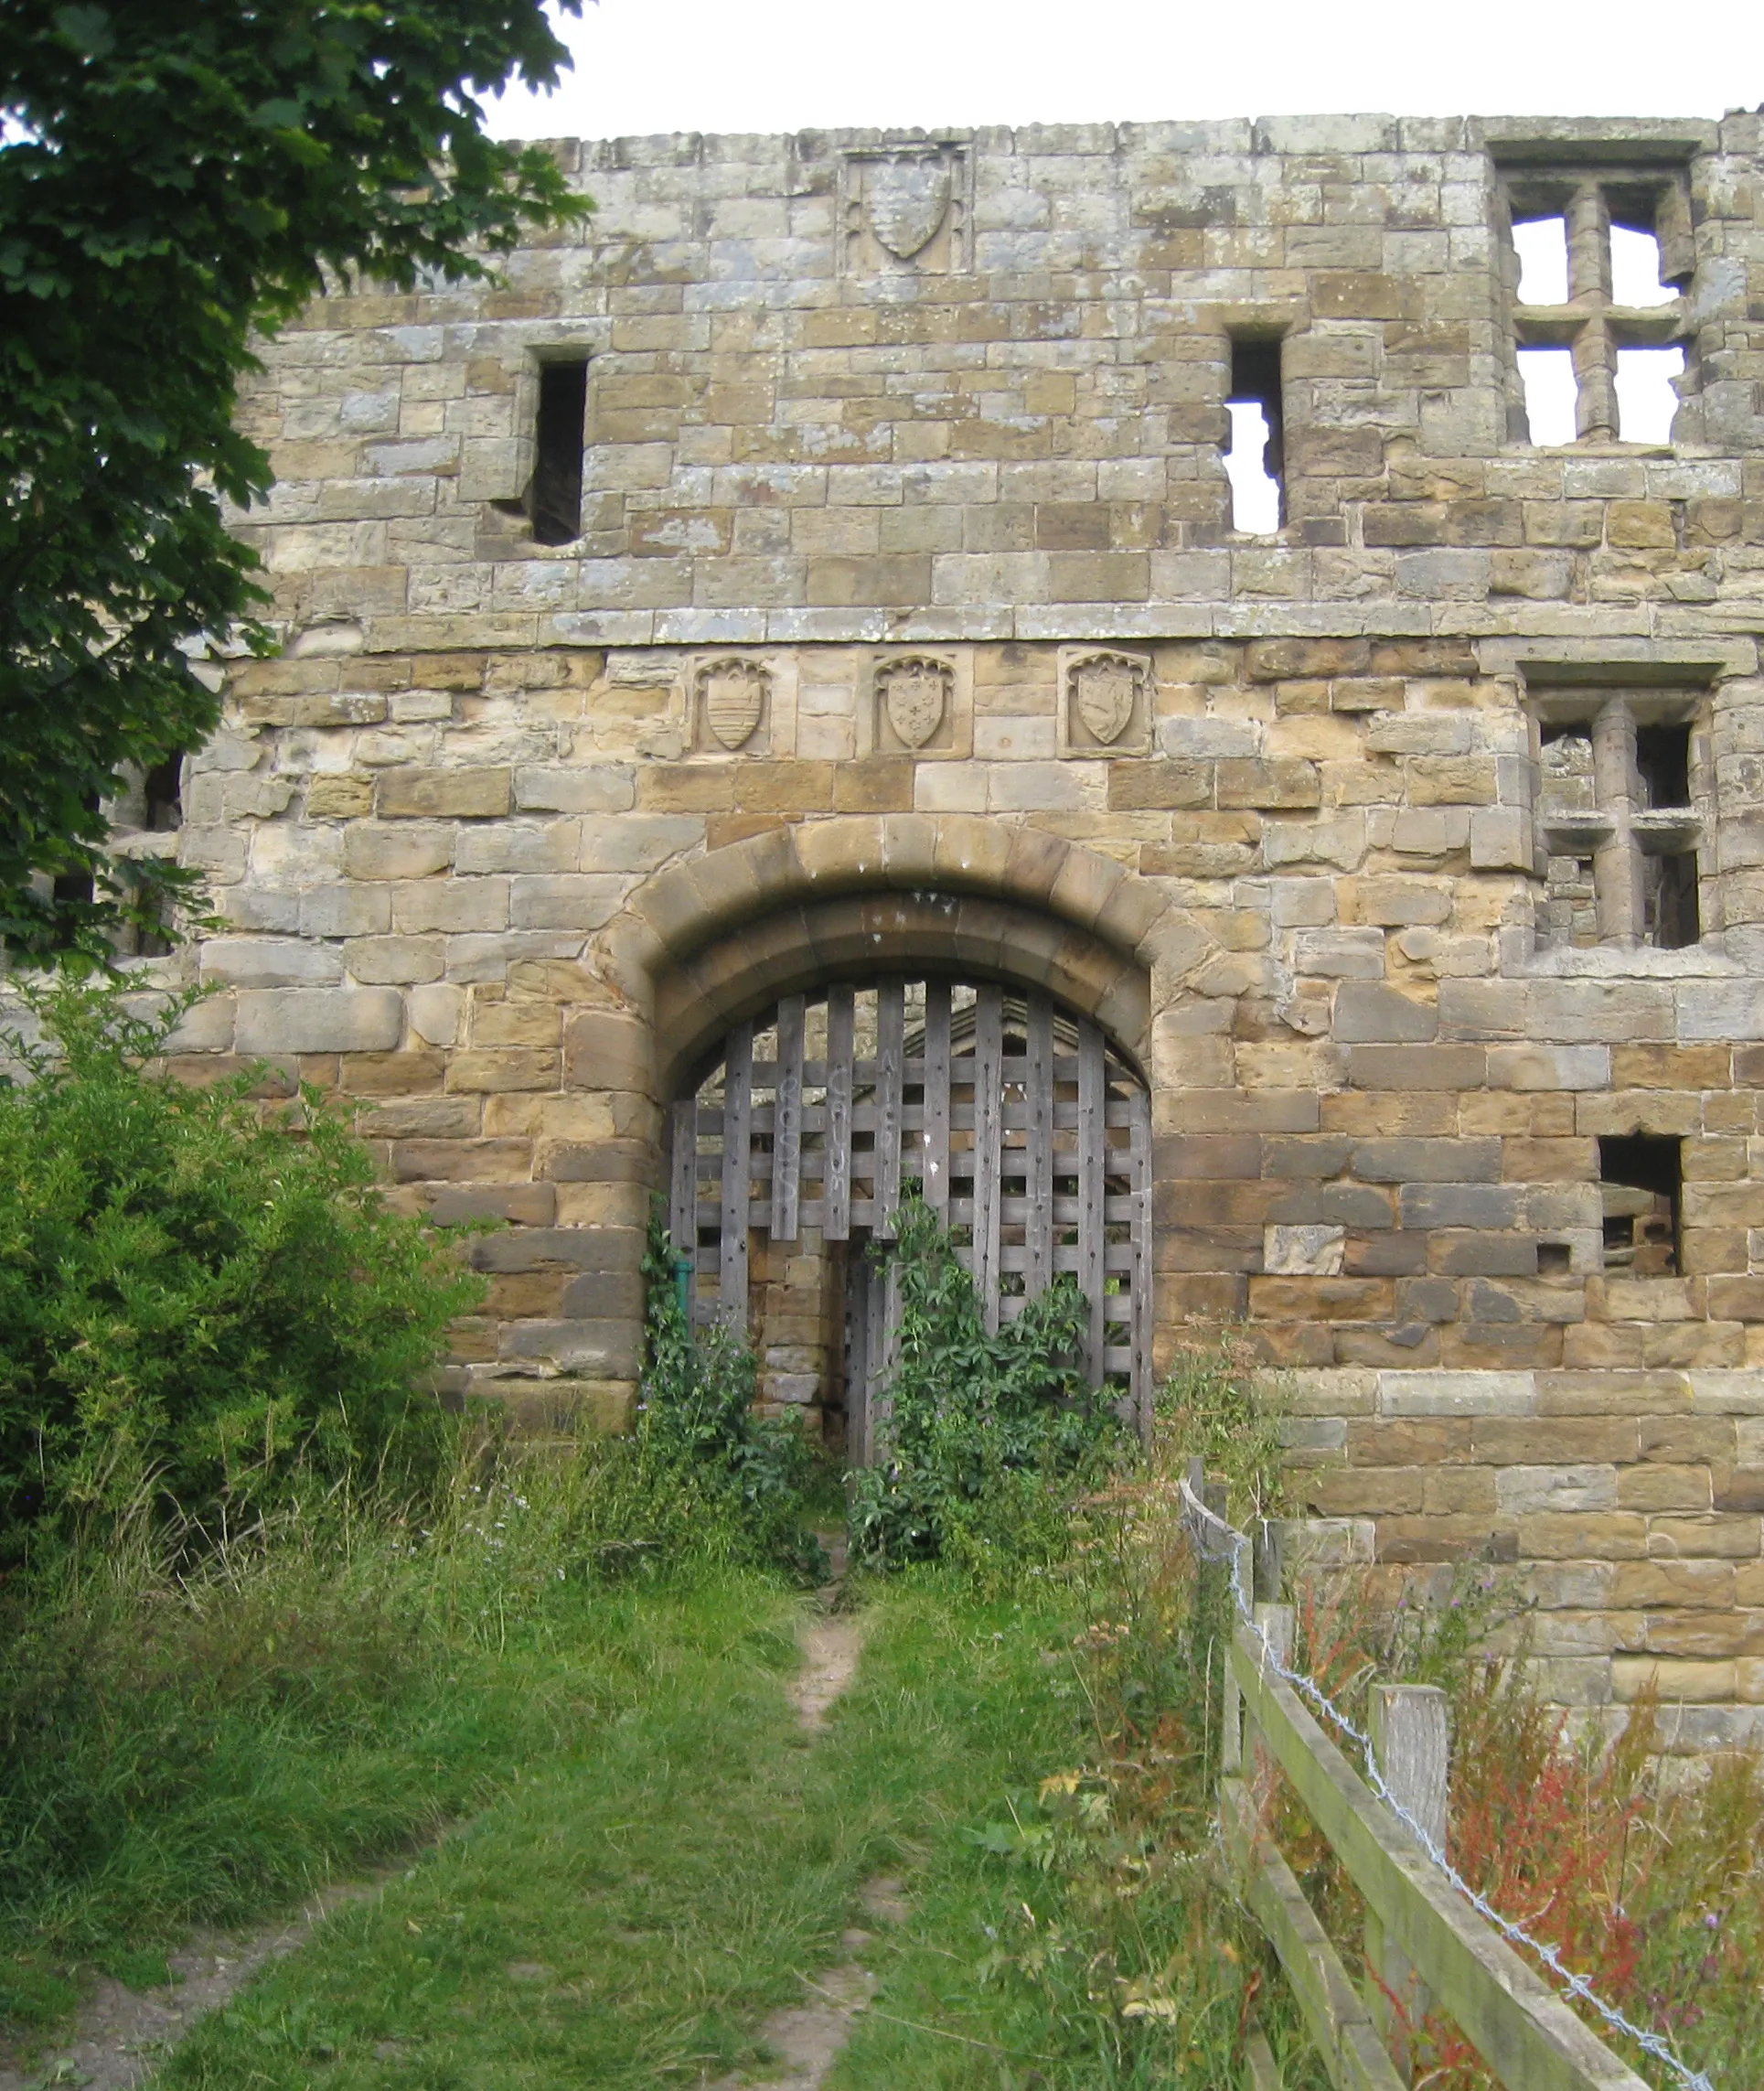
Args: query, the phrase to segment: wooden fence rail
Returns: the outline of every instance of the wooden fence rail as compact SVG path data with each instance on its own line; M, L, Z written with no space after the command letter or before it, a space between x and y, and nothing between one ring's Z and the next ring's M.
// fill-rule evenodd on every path
M1645 2082L1604 2043L1453 1887L1411 1830L1374 1794L1269 1658L1289 1665L1294 1617L1290 1606L1260 1602L1252 1625L1235 1619L1225 1681L1221 1827L1250 1909L1275 1949L1336 2091L1397 2091L1410 2083L1409 2032L1433 2005L1451 2016L1506 2091L1651 2091ZM1277 1765L1363 1895L1367 1908L1367 1961L1378 1977L1363 1990L1351 1976L1263 1820L1272 1768ZM1382 1775L1406 1810L1443 1845L1446 1735L1442 1699L1423 1688L1390 1687L1373 1713ZM1247 2058L1246 2091L1265 2091L1279 2083L1265 2043L1256 2039ZM1405 2004L1393 2011L1385 1991Z

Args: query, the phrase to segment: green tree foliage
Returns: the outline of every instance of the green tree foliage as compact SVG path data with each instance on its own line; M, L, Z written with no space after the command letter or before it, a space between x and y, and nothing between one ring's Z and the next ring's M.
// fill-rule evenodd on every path
M900 1294L899 1357L882 1393L888 1407L881 1460L852 1476L851 1538L854 1556L880 1568L952 1553L976 1566L987 1553L1054 1555L1064 1548L1067 1503L1076 1477L1100 1471L1121 1436L1107 1400L1087 1386L1076 1363L1088 1325L1088 1305L1073 1278L1063 1275L994 1335L987 1333L973 1281L959 1260L951 1236L923 1200L910 1196L901 1208L890 1256Z
M132 1015L115 989L85 992L65 983L35 1000L58 1052L7 1042L29 1078L0 1087L0 1552L153 1508L162 1517L220 1526L273 1496L293 1475L337 1476L378 1464L421 1480L442 1449L445 1420L419 1378L441 1356L448 1321L481 1298L482 1285L432 1228L390 1208L375 1184L370 1155L310 1091L282 1111L253 1101L249 1073L199 1090L150 1070L171 1024Z
M549 87L569 58L534 0L16 0L0 10L0 947L37 960L70 949L103 961L106 927L156 919L167 881L159 868L107 864L102 800L120 791L123 764L148 767L200 745L218 719L217 699L191 653L230 642L265 649L251 555L227 533L219 496L242 506L268 492L269 460L230 424L238 376L252 367L252 331L273 331L331 280L358 273L408 289L422 273L481 278L529 226L568 220L587 209L544 151L486 139L480 95L514 77Z

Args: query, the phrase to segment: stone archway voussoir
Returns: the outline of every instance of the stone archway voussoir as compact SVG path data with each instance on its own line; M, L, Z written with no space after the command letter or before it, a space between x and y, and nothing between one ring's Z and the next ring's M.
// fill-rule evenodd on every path
M1053 883L1048 901L1057 914L1089 929L1098 929L1107 905L1128 874L1117 860L1092 852L1071 847ZM1130 949L1139 939L1135 938L1126 947Z
M1008 824L965 815L938 819L934 867L937 880L965 891L1000 892L1009 890L1010 845L1012 831Z
M882 881L886 864L882 823L877 817L854 816L829 820L797 823L791 831L800 885L810 892L847 890Z
M762 831L732 846L741 852L743 871L762 904L775 905L800 893L805 884L799 840L805 831L800 823ZM710 864L712 855L700 861Z
M1010 889L1033 906L1045 909L1050 907L1052 891L1073 845L1065 839L1032 825L1021 825L1011 831L1005 878Z
M900 814L883 817L881 827L886 876L891 885L909 889L931 888L938 883L936 858L938 824L934 817L918 814Z
M1105 940L1124 951L1139 954L1171 911L1168 900L1159 890L1130 874L1114 887L1096 917L1096 930Z

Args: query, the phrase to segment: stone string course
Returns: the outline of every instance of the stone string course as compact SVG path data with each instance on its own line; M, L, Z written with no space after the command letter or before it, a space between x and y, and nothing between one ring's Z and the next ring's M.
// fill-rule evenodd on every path
M340 1093L408 1206L511 1224L475 1244L492 1297L459 1333L456 1375L546 1418L583 1401L616 1413L637 1362L640 1230L662 1166L663 1108L738 1016L839 970L896 962L1042 983L1102 1021L1152 1088L1159 1354L1231 1319L1297 1386L1290 1446L1313 1505L1395 1571L1480 1549L1525 1566L1551 1689L1594 1710L1657 1680L1695 1747L1764 1728L1764 171L1757 117L1711 124L1318 119L882 136L679 137L557 148L599 207L587 232L523 249L497 287L322 300L267 349L241 415L277 461L273 499L236 523L265 558L286 653L232 669L225 728L187 767L181 852L209 875L225 927L176 961L219 991L189 1018L176 1063L194 1076L256 1055ZM1559 178L1678 183L1690 206L1684 295L1646 323L1687 349L1673 443L1534 447L1513 435L1516 377L1507 184ZM1559 692L1664 693L1690 721L1704 938L1687 949L1543 947L1537 703ZM1274 536L1234 532L1223 457L1233 334L1282 334L1288 520ZM1684 1181L1677 1275L1605 1269L1598 1139L1642 1131L1680 1141ZM538 546L522 519L540 360L574 353L590 368L582 539ZM952 170L939 229L903 262L876 232L892 152ZM758 724L732 753L712 729L706 679L732 659L764 687ZM878 670L911 658L946 692L929 739L903 740ZM1114 742L1084 724L1081 672L1098 648L1124 656L1131 713ZM778 1271L775 1393L801 1399L812 1315Z

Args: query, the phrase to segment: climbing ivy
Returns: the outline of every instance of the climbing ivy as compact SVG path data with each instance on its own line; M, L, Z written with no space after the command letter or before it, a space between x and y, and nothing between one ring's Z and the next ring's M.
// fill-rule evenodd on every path
M821 1548L806 1522L817 1469L816 1452L797 1421L760 1415L757 1362L743 1332L721 1321L693 1329L677 1289L675 1250L657 1200L650 1222L642 1268L647 1283L646 1346L634 1448L660 1484L680 1485L702 1495L709 1514L732 1533L740 1553L813 1577L825 1569Z
M886 1250L900 1293L897 1359L882 1390L881 1460L850 1476L850 1534L854 1558L879 1569L946 1556L978 1567L1055 1554L1064 1547L1070 1498L1126 1442L1104 1393L1088 1386L1078 1365L1090 1310L1073 1277L1063 1274L1011 1321L989 1334L973 1280L961 1263L953 1237L922 1199L909 1196L897 1215L895 1241Z

